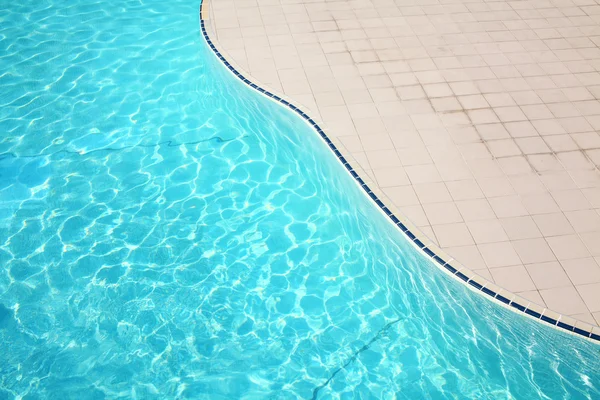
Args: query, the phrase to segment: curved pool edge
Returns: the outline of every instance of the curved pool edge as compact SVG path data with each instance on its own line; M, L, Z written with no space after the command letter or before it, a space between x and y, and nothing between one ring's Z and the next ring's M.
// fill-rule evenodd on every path
M589 324L555 312L523 298L493 283L478 275L455 260L433 243L404 217L397 217L401 214L396 210L392 211L379 197L385 197L376 189L371 189L368 185L359 175L356 168L339 150L318 123L305 112L302 108L297 106L286 96L278 94L266 85L258 85L256 79L251 80L247 78L250 74L224 56L222 51L214 44L218 41L211 38L207 28L210 10L207 4L210 0L201 0L199 8L200 27L202 35L211 50L227 69L245 84L268 98L293 111L315 130L358 185L390 222L406 236L409 242L429 258L444 272L465 285L471 290L493 300L498 305L564 332L569 333L600 344L600 327Z

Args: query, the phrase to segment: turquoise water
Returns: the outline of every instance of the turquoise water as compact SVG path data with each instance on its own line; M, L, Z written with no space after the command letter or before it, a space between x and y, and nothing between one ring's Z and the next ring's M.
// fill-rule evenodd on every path
M0 398L48 399L157 398L228 399L354 399L508 399L600 398L600 347L503 309L449 278L410 245L364 195L318 137L300 118L241 84L214 57L199 34L198 1L0 0Z

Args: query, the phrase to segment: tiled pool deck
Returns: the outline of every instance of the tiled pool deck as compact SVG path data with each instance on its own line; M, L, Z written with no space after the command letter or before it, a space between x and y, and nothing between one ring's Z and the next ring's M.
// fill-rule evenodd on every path
M247 72L250 79L287 96L319 121L344 155L358 164L359 173L395 213L402 214L426 236L452 257L485 278L518 295L557 312L594 325L600 325L600 148L600 48L600 6L590 1L436 1L345 1L209 0L211 36L228 58Z

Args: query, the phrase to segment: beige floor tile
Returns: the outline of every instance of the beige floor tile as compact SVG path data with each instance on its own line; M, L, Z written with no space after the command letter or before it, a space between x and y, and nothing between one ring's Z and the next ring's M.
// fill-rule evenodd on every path
M502 157L514 156L522 154L520 150L513 139L502 139L500 140L494 140L486 142L489 150L493 156L497 158Z
M545 236L555 236L566 235L571 234L575 232L573 228L563 213L560 212L556 213L542 214L533 216L533 219L541 232Z
M534 284L526 270L523 266L513 266L509 267L504 267L489 269L492 275L496 284L514 293L519 292L536 290L536 288Z
M437 169L434 165L431 164L427 165L420 165L406 166L405 169L407 173L412 184L420 184L438 182L442 181L441 177Z
M578 285L596 283L600 283L600 267L594 258L583 258L581 259L573 259L560 261L563 267L573 284Z
M525 195L521 197L521 201L527 210L531 215L554 213L561 212L558 206L551 195L547 193L542 193L538 194Z
M474 179L467 179L456 181L446 182L446 185L453 199L456 201L462 200L477 199L483 198L484 196L481 190Z
M444 202L442 203L423 204L423 208L428 218L432 225L447 224L451 223L464 222L457 208L453 202Z
M529 239L542 237L542 234L531 216L524 216L520 217L503 218L499 219L509 239L512 240Z
M409 206L414 205L420 205L419 199L417 197L412 186L410 185L403 186L399 186L382 188L384 192L397 207Z
M475 245L462 245L464 246L450 247L445 247L444 249L448 254L452 254L452 257L459 261L462 264L466 266L468 265L470 269L474 270L487 269L487 267L478 249ZM470 233L466 230L467 235L470 237ZM459 224L462 225L466 229L466 228L465 224ZM472 237L469 242L473 243ZM464 235L465 231L462 231Z
M506 129L503 124L497 123L491 123L477 123L476 128L481 138L486 141L489 140L494 140L507 139L511 137ZM478 109L474 111L479 111Z
M506 175L521 175L531 173L533 170L531 166L527 160L524 156L515 156L513 157L505 157L497 159L500 166Z
M574 228L576 232L580 233L591 232L596 232L600 231L600 215L594 210L583 210L579 211L568 211L564 213L566 217Z
M600 232L590 232L588 233L584 233L580 234L581 239L585 244L591 254L595 257L600 256Z
M447 189L445 184L441 182L437 182L435 183L430 183L414 184L413 186L416 193L421 203L424 204L446 202L452 201L450 194Z
M577 187L572 179L569 174L565 171L552 171L548 172L543 172L539 174L541 180L544 184L551 192L566 191L574 190ZM561 205L556 196L555 201ZM568 202L572 200L569 198L564 201ZM567 210L566 209L561 206L562 210Z
M580 314L576 314L570 315L570 317L576 319L577 321L581 321L593 326L598 324L597 323L592 313L582 313Z
M561 190L552 192L552 196L561 209L563 211L567 211L588 210L592 208L591 205L580 190L575 189L573 190Z
M509 179L503 175L499 177L490 177L478 178L478 183L485 196L489 198L496 197L508 196L516 194L516 193Z
M472 236L477 244L500 242L509 240L507 236L498 220L494 219L490 220L481 220L467 221L466 223Z
M471 221L488 220L495 219L495 215L492 209L487 200L483 199L475 199L471 200L466 200L456 201L456 205L458 208L465 222Z
M591 255L583 243L577 235L565 235L561 236L547 237L546 240L554 253L559 260L564 260L589 257Z
M498 218L505 218L512 217L525 216L529 214L525 207L523 205L521 201L520 197L515 195L516 196L505 196L488 199L495 213Z
M426 147L424 145L420 146L412 146L409 148L401 148L397 150L398 155L401 161L403 166L419 165L432 164L433 162ZM398 135L400 139L404 139L408 134ZM417 142L421 142L420 137Z
M526 195L536 193L545 193L547 190L538 175L534 173L529 174L514 176L509 177L510 182L515 192L520 195Z
M551 150L555 152L573 151L578 149L578 145L576 143L569 135L556 135L552 136L545 136L544 140Z
M408 220L418 227L421 226L429 226L430 224L424 211L421 205L420 204L416 205L413 205L400 207L402 212Z
M515 250L524 264L540 263L557 260L547 243L543 238L535 238L533 239L524 239L511 242Z
M372 168L375 169L393 167L400 167L401 163L395 150L379 150L373 151L366 152L369 162Z
M539 290L540 294L549 309L562 314L569 315L584 313L589 312L588 308L575 288L571 286L572 287L565 287Z
M540 290L561 287L570 287L571 285L568 277L561 266L558 262L547 262L543 263L529 264L525 266L537 289Z
M481 244L477 246L486 264L490 269L505 266L512 266L521 264L520 259L512 246L510 242L496 242L498 243Z
M600 312L600 283L592 283L594 284L578 285L576 286L577 290L590 311L593 312Z
M433 230L437 238L439 243L442 248L458 246L465 246L474 244L474 243L469 231L464 223L452 223L454 224L433 225ZM455 255L454 257L458 259Z
M476 273L483 278L489 282L495 283L492 275L491 274L489 269L485 268L486 269L481 269L475 270Z
M373 170L376 179L379 187L384 188L397 186L411 184L404 170L404 168L396 166L396 167L381 168L377 168Z
M582 151L572 151L570 152L561 152L556 154L557 158L561 162L565 169L571 169L575 170L582 169L594 169L594 164L589 161Z
M552 171L562 171L564 168L555 155L551 154L539 154L537 155L529 155L527 158L530 163L535 170L539 172Z
M538 132L530 121L518 121L516 122L505 123L505 127L513 138L530 138L532 139L536 137L539 139L540 134ZM534 154L525 151L524 147L529 144L527 141L523 142L517 141L517 143L523 152L527 154ZM539 143L538 141L533 143Z
M386 150L393 148L393 144L389 135L387 134L374 134L367 137L360 138L363 150L367 152L367 153L371 151Z
M546 307L546 304L537 290L528 290L530 291L517 292L515 293L519 296L536 304L543 307Z
M517 145L521 150L525 154L534 154L549 153L550 149L541 137L527 137L525 138L516 138L515 141Z

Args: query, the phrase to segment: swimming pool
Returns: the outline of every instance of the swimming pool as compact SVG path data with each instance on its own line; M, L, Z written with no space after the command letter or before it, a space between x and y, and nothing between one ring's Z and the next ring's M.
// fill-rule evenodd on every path
M0 22L0 301L0 397L65 398L408 398L592 398L600 396L598 345L516 315L451 280L418 251L376 209L310 127L296 115L246 87L218 62L199 34L198 1L29 1L1 2Z

